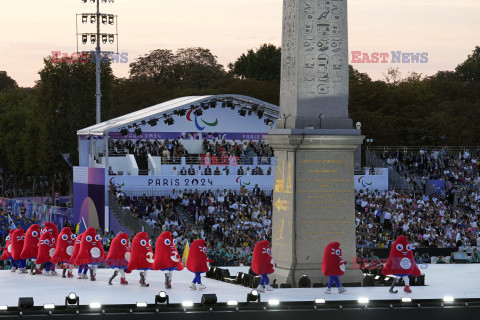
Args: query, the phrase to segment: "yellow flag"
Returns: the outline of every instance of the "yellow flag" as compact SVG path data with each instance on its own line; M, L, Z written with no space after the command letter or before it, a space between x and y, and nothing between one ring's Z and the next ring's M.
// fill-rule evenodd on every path
M75 233L77 235L78 235L80 223L79 222L76 226Z
M188 240L185 246L182 258L182 262L185 266L188 258L189 252L189 245Z

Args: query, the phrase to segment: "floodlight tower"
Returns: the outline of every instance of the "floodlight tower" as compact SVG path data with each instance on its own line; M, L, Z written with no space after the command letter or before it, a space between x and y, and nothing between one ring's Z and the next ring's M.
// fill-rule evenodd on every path
M90 38L91 44L96 44L95 49L90 51L82 51L83 53L88 52L95 56L96 70L96 122L97 124L101 122L101 67L102 53L112 54L114 53L118 54L118 18L116 15L103 13L100 12L100 1L107 4L107 0L89 0L93 3L96 3L97 8L96 13L89 13L77 14L76 24L77 34L77 52L79 52L79 38L81 37L82 44L86 46L89 36ZM96 24L96 32L88 33L79 33L78 28L78 19L81 15L82 24L87 24L89 19L92 24ZM107 39L110 44L115 43L115 38L117 38L116 45L116 52L108 51L101 51L100 38L103 44L107 44ZM115 27L114 33L101 33L101 27L100 20L104 26L108 24ZM80 0L84 3L88 3L88 0ZM113 3L115 0L108 0L109 3Z

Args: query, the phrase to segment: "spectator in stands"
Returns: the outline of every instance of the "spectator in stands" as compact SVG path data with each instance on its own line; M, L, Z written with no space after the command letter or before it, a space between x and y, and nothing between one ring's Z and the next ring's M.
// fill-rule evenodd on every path
M212 171L210 167L208 165L204 170L204 175L212 175Z
M226 166L221 170L223 170L223 174L225 175L229 175L229 170L228 166Z
M178 175L178 171L175 165L172 170L172 175Z
M188 175L195 175L195 172L196 174L194 167L193 169L193 165L192 164L188 170Z
M471 257L470 262L473 263L479 263L480 261L480 254L477 250L477 248L474 248L471 254Z
M221 172L218 166L217 166L214 172L214 175L218 176L221 175Z
M180 171L180 175L187 175L187 171L183 165Z
M237 171L237 175L244 175L244 171L241 165Z

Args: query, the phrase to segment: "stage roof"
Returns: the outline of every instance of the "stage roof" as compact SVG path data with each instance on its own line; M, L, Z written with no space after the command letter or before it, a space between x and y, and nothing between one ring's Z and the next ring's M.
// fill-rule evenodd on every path
M183 97L164 102L144 109L109 120L77 131L77 135L83 136L87 135L92 136L102 136L112 131L117 131L125 127L139 122L143 120L147 121L151 119L160 118L160 115L167 112L170 113L176 110L185 109L189 110L191 105L198 105L203 102L207 103L212 100L223 101L231 100L236 107L244 107L248 109L253 105L257 105L263 108L264 112L264 117L272 119L278 118L279 112L279 107L269 103L253 98L247 96L230 94L232 95L221 95L195 96Z

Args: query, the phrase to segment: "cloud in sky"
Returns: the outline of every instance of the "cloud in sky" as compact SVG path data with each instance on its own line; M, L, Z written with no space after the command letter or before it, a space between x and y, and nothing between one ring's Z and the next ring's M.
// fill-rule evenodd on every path
M175 50L182 47L199 46L211 49L222 64L227 65L248 49L255 48L264 43L281 44L282 0L128 0L115 0L114 4L102 4L103 12L119 14L119 52L128 52L130 61L152 50L160 48ZM399 67L404 73L414 71L430 75L439 70L451 70L471 53L478 41L480 0L411 0L395 1L373 0L349 0L349 50L388 52L394 50L429 53L429 63L422 65L403 65ZM21 86L32 86L38 78L37 72L42 68L43 60L52 50L71 53L76 51L76 41L75 14L95 11L95 4L82 4L80 0L30 0L14 1L0 0L2 40L0 44L1 69L7 71ZM375 79L382 78L388 65L354 64L356 68L371 75ZM121 77L128 76L128 64L113 65L115 75Z

